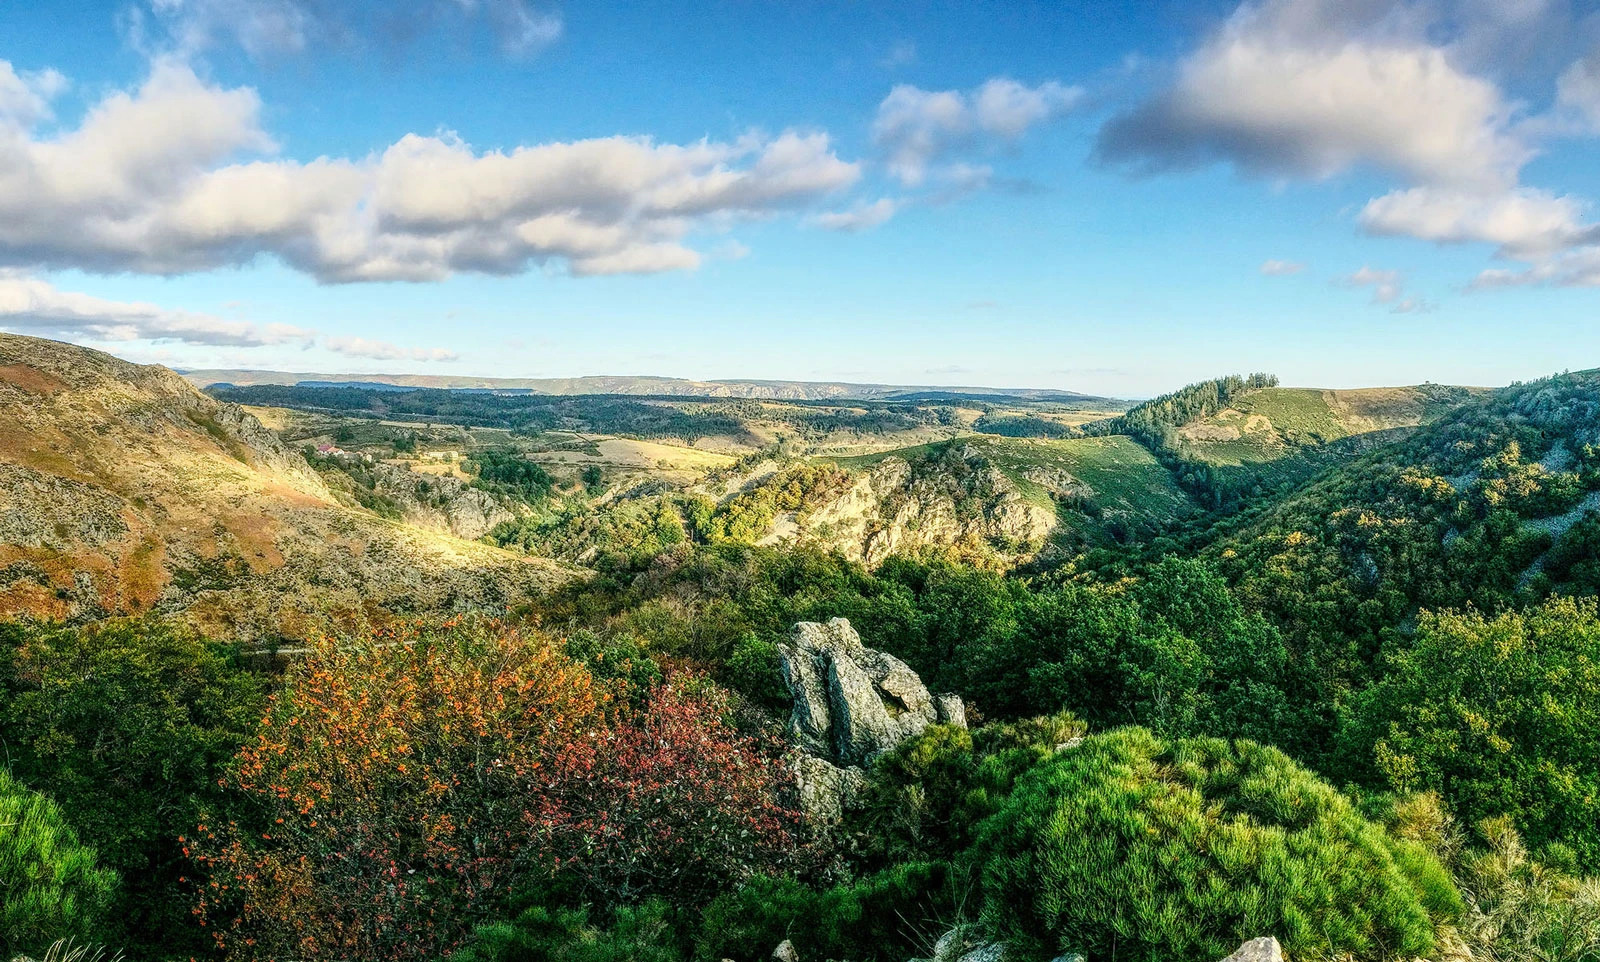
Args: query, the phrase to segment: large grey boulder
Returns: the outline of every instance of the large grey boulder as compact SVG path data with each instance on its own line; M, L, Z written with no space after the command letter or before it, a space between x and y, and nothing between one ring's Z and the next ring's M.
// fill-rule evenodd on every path
M840 651L828 658L826 663L829 705L831 716L835 757L843 764L864 763L893 748L901 739L901 729L891 717L872 680L856 661Z
M1221 962L1284 962L1284 957L1278 941L1272 937L1260 937L1245 943L1234 953Z
M942 695L936 700L912 669L894 656L866 647L847 619L835 618L824 624L805 621L796 625L787 644L780 645L782 675L794 701L789 728L792 739L807 752L844 766L865 764L938 721L965 725L965 712L958 696Z
M958 695L931 695L914 670L894 656L866 647L847 619L835 618L825 623L803 622L795 626L788 641L779 645L781 674L794 702L787 732L799 751L793 760L802 808L815 825L836 823L866 782L863 767L935 722L965 726L965 708Z

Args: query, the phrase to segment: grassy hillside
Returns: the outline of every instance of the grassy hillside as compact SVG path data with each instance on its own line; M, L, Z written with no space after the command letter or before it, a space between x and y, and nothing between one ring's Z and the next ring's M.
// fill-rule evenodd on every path
M91 350L34 338L0 334L0 539L0 611L58 617L82 617L129 611L184 612L201 623L244 637L296 637L329 621L479 606L504 607L571 576L560 568L393 521L343 503L305 460L241 408L216 402L164 367L134 365Z
M1394 440L1397 434L1433 420L1482 392L1464 388L1433 385L1340 391L1280 387L1275 376L1259 372L1246 378L1236 375L1200 382L1140 404L1117 417L1084 425L1083 432L1093 436L1125 434L1138 440L1175 474L1181 486L1208 508L1231 510L1297 486L1329 466L1344 463L1375 446Z
M1407 623L1419 609L1474 607L1486 612L1537 600L1552 591L1592 596L1600 587L1600 372L1583 372L1501 389L1452 409L1432 423L1334 469L1303 490L1223 524L1208 552L1236 581L1244 598L1289 626L1306 656L1348 678L1368 672L1385 632Z
M1472 395L1467 389L1427 385L1414 387L1337 390L1274 387L1250 391L1231 399L1223 410L1191 421L1178 429L1179 442L1193 458L1215 466L1238 466L1270 463L1293 455L1301 450L1368 433L1416 426L1431 422Z

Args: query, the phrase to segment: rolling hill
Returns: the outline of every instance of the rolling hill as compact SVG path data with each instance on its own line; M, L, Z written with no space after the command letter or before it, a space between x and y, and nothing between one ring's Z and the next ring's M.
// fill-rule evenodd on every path
M388 386L407 388L495 391L558 395L619 395L786 400L870 399L907 400L982 398L1060 402L1111 401L1094 395L1051 389L929 386L740 379L700 380L654 376L590 376L563 378L505 378L457 375L301 373L234 369L206 369L181 372L200 389L221 385L240 387L267 385L370 388Z
M1252 390L1230 399L1226 407L1214 413L1190 421L1177 429L1179 443L1197 459L1220 467L1274 462L1308 448L1370 433L1415 427L1433 421L1474 394L1473 389L1425 385L1410 387L1337 390L1274 387Z
M92 350L40 339L0 334L0 611L72 618L119 612L180 612L221 634L256 638L297 637L333 622L518 603L574 575L562 567L385 519L342 503L305 461L238 406L216 402L164 367L135 365Z

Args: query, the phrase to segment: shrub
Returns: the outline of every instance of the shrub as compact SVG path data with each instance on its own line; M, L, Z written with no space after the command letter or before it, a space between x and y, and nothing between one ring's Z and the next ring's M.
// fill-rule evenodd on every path
M651 692L645 710L626 713L596 748L594 763L578 774L570 790L572 817L556 838L556 853L583 894L611 906L648 896L661 897L679 905L696 905L758 871L774 869L794 856L799 814L781 802L791 779L772 749L736 732L724 719L729 706L723 692L693 675L679 674Z
M1421 615L1415 634L1389 649L1382 680L1356 698L1351 723L1340 735L1355 772L1399 792L1437 790L1466 824L1508 813L1535 848L1557 842L1571 846L1588 865L1600 859L1600 730L1593 722L1600 710L1600 616L1594 601L1561 599L1524 613L1507 613L1491 619L1474 612Z
M511 885L531 876L549 878L559 869L555 838L576 819L571 791L596 760L594 740L585 734L603 723L607 693L552 641L520 635L493 624L448 624L443 628L380 632L364 640L320 642L273 699L256 739L239 754L227 782L259 807L267 831L254 835L234 824L201 823L192 844L199 862L209 875L199 909L228 957L430 959L451 949L480 921L503 908Z
M998 813L981 824L975 852L983 877L986 918L1026 952L1081 951L1138 962L1221 958L1248 937L1276 935L1295 960L1325 959L1344 953L1370 960L1423 954L1434 946L1434 923L1459 911L1460 901L1442 867L1419 844L1394 839L1358 814L1350 801L1277 750L1247 742L1198 739L1164 742L1143 729L1130 728L1090 737L1077 747L1054 755L1023 774Z
M97 866L95 850L82 845L54 802L22 785L0 768L0 954L42 951L52 942L65 936L85 936L97 930L117 883L115 873Z
M873 763L867 786L849 810L842 831L847 835L857 863L876 868L897 862L951 860L971 845L976 824L995 811L1021 774L1054 752L1056 746L1082 738L1086 727L1068 712L1011 723L986 725L974 731L949 725L933 725Z
M124 879L110 923L134 955L200 951L207 943L188 912L191 890L178 880L189 868L176 839L194 826L200 808L222 804L217 774L253 731L265 703L265 677L242 667L235 651L166 620L112 620L87 627L22 622L0 625L0 734L14 775L50 796L103 864Z
M626 689L632 666L603 682L552 639L517 633L491 621L391 631L358 641L320 643L274 699L254 743L239 753L227 782L257 806L264 832L209 821L198 827L193 848L208 877L199 909L227 957L432 959L455 948L478 924L509 912L515 891L602 901L605 908L650 895L681 903L705 900L758 870L772 868L789 857L794 813L780 804L785 778L774 756L730 728L720 690L687 673L640 694ZM623 645L613 650L624 663L632 657Z
M640 906L618 908L606 928L591 924L589 909L553 909L542 906L527 909L513 921L480 926L469 944L449 957L452 962L678 962L683 958L664 903L650 901Z
M896 866L862 879L818 890L790 878L759 876L710 903L704 913L694 956L707 962L728 958L764 958L784 938L792 941L801 958L852 959L862 962L897 962L913 955L927 955L936 937L960 919L967 892L965 877L948 863L913 862Z
M1479 827L1486 849L1464 855L1457 874L1468 908L1460 925L1461 933L1474 958L1492 962L1591 962L1600 957L1600 879L1574 878L1559 869L1531 860L1509 818L1488 819Z

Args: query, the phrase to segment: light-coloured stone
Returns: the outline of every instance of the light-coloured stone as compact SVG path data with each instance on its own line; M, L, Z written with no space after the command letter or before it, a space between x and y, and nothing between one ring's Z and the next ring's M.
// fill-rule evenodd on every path
M963 728L967 727L966 713L963 699L959 695L951 693L945 693L934 696L934 702L937 723L951 725Z
M892 721L870 678L852 658L842 653L835 653L828 661L828 693L833 722L835 749L838 760L849 765L867 762L891 748L898 740L899 727Z
M818 755L830 754L832 745L832 725L826 685L823 675L822 661L813 650L805 648L780 647L780 667L784 681L794 701L789 726L790 739L805 751Z
M794 702L788 730L794 743L805 750L843 766L865 764L909 737L914 737L939 718L937 703L915 671L894 656L866 647L847 619L835 618L825 623L805 622L795 625L788 642L779 646L782 676Z
M792 761L801 809L813 825L829 825L837 823L866 784L866 776L859 767L840 767L825 759L804 753L796 753Z
M1284 962L1284 957L1278 941L1272 937L1260 937L1245 943L1234 953L1221 962Z
M780 943L771 954L771 958L777 962L799 962L799 955L791 941L786 939Z
M978 946L960 957L959 962L1004 962L1007 955L1007 949L1005 943L996 942Z
M956 962L971 946L969 938L969 930L963 926L956 926L943 934L934 945L932 962Z

